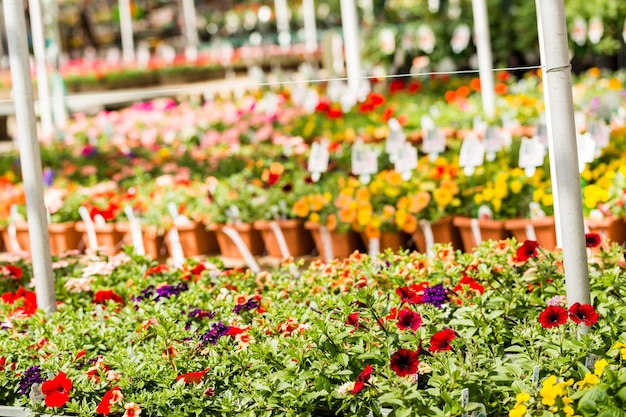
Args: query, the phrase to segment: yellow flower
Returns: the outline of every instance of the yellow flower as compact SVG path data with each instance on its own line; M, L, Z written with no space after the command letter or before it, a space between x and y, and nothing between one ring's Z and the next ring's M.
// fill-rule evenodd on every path
M605 359L601 359L596 362L594 366L594 374L598 376L602 376L604 370L608 365L608 361Z
M526 391L522 391L521 393L517 394L516 398L516 402L519 404L529 401L531 397Z
M482 204L483 200L483 198L481 194L474 194L474 202L477 206L478 205Z
M424 191L420 191L410 200L410 204L409 211L414 214L418 213L422 210L427 207L431 199L430 193Z
M522 417L526 414L527 408L525 405L521 404L517 404L510 410L509 415L509 417Z
M404 183L404 181L402 178L402 174L399 173L394 170L389 170L391 171L386 171L388 172L386 180L388 184L394 187L398 187Z
M585 389L585 388L597 385L599 383L598 376L590 373L586 373L585 378L577 383L579 389Z
M408 209L410 202L408 198L409 197L404 196L402 197L400 197L397 202L397 209L400 211L404 211L408 210Z
M608 85L609 89L614 90L619 90L622 88L622 84L621 81L615 78L611 78L609 81Z
M293 208L294 214L298 217L306 217L309 213L309 205L305 196L295 203L294 204Z
M494 192L493 188L489 187L487 187L483 189L482 193L482 197L484 201L488 201L487 202L492 200L494 196Z
M626 360L626 345L625 343L617 342L613 347L613 349L620 349L620 353L621 357L622 360Z
M313 222L314 223L320 223L320 215L317 213L311 213L309 216L309 221Z
M445 187L441 187L433 190L433 197L437 205L441 209L447 207L451 202L453 198L453 194L450 188Z
M369 208L365 208L358 210L357 215L357 219L356 219L359 225L359 226L363 226L367 225L370 221L372 217L373 212L371 207L367 207Z
M362 187L358 189L356 193L355 198L358 202L369 201L370 199L370 193L367 187Z
M544 194L542 198L541 199L541 204L546 207L548 207L552 206L554 202L553 199L553 195L551 194Z
M515 194L518 194L521 190L523 186L522 182L518 180L513 180L510 184L511 191Z
M495 212L500 212L500 211L502 207L502 200L500 199L495 199L495 198L492 200L492 204Z

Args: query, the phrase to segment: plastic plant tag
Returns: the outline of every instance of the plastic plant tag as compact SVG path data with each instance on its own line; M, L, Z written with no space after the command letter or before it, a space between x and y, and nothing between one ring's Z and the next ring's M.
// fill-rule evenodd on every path
M494 216L492 211L489 207L485 205L481 205L478 210L478 218L481 220L492 220Z
M168 211L173 221L173 227L169 230L168 235L170 241L170 245L172 250L172 257L174 262L176 266L182 266L185 261L184 252L181 244L180 239L176 225L180 216L179 217L178 208L174 202L168 202L167 207Z
M451 46L454 53L458 54L465 50L469 44L471 33L469 26L462 24L455 28L451 40Z
M431 161L435 160L439 154L445 151L445 138L444 133L434 128L425 132L422 147L422 151L426 154L428 154Z
M94 225L92 221L88 211L86 207L80 206L78 210L80 216L85 226L86 231L89 245L89 247L94 249L98 247L97 239Z
M491 162L495 159L497 151L498 152L503 148L502 138L498 130L494 126L489 126L486 130L483 142L485 148L486 156L487 161Z
M41 403L45 398L45 396L42 391L40 383L36 383L31 386L29 394L29 398L31 402L31 404L36 405L40 405Z
M419 225L424 235L426 250L427 255L431 258L434 257L434 252L432 249L435 243L433 232L430 223L426 220L420 220Z
M588 30L588 38L592 44L598 44L602 38L604 31L604 27L603 23L602 18L598 16L595 16L590 19Z
M540 369L541 369L539 365L537 365L533 368L532 379L532 383L534 386L538 385L539 381L540 373Z
M581 135L577 135L577 146L578 154L579 170L581 173L584 169L586 164L591 162L595 159L596 151L596 143L588 132Z
M312 177L315 182L319 181L322 172L326 172L328 169L329 158L328 145L328 139L324 139L320 142L315 142L312 144L308 163L308 171L312 173Z
M227 226L222 228L222 230L233 242L237 248L246 263L250 269L253 273L257 273L261 270L256 260L242 239L240 235L237 230L231 227Z
M379 36L379 44L381 52L386 55L390 55L394 53L396 49L395 34L393 30L389 28L385 28L380 31Z
M585 21L582 17L579 16L574 19L572 30L570 37L574 43L576 43L579 47L585 44L587 36L587 25Z
M360 139L357 139L352 149L352 173L355 175L360 176L363 182L368 183L367 178L378 172L378 159L376 153L368 146L364 145Z
M578 132L582 132L586 129L587 123L587 119L585 113L581 111L576 111L574 114L575 125L577 133Z
M421 125L422 131L424 134L429 131L434 130L436 126L434 122L428 115L424 115L421 119ZM432 109L436 109L433 107L435 106L431 107L431 114L434 110Z
M319 94L314 89L309 89L306 93L303 103L303 107L308 114L314 113L319 103Z
M334 255L332 241L331 237L330 232L327 227L322 225L320 228L320 238L321 240L326 262L330 262L334 259Z
M394 118L389 120L388 124L390 132L386 140L385 150L390 156L391 161L393 162L395 158L397 151L402 148L406 140L406 136L402 129L402 127L398 121Z
M460 153L459 165L464 168L474 168L483 164L485 153L485 148L482 142L477 138L475 134L471 133L463 140L463 142Z
M380 239L378 238L370 238L369 241L369 249L368 254L370 258L374 258L378 256L380 252Z
M275 237L280 249L283 259L291 257L290 252L283 233L280 227L277 222L271 222L270 227Z
M467 388L463 388L461 392L461 407L464 411L466 409L469 403L469 389ZM463 415L464 417L468 416L468 412L464 412Z
M592 353L587 356L585 362L585 367L591 371L595 370L594 369L595 363L601 358L597 355Z
M143 238L142 233L141 226L133 211L132 207L127 205L124 207L124 211L129 221L130 225L131 237L134 248L136 254L141 255L145 255L145 251L143 243Z
M417 43L419 48L427 54L429 54L433 52L436 43L436 39L433 31L430 26L423 24L419 26L417 33Z
M539 203L535 202L530 202L529 205L529 209L530 219L534 220L535 219L545 218L546 216L545 212L540 207Z
M417 168L418 164L418 150L409 143L405 143L397 152L394 159L394 168L396 172L403 174L403 179L405 174L409 173L409 178L412 171Z
M537 136L536 136L531 139L527 138L522 138L521 143L518 163L519 167L524 169L531 168L533 169L542 165L544 161L546 152L546 147Z
M475 406L477 409L473 411L470 415L470 417L487 417L486 407L481 403L472 403L474 408Z

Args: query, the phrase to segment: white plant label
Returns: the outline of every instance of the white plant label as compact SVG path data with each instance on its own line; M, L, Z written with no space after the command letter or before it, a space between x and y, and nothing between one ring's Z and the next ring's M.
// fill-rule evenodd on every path
M545 218L546 216L545 212L542 210L540 204L536 202L530 202L529 205L529 211L530 219L534 220L536 219Z
M602 149L609 145L610 139L610 129L604 121L601 120L597 122L593 122L589 124L589 133L596 143L596 155Z
M604 27L602 19L598 16L595 16L590 19L588 31L588 37L591 43L595 44L599 43L604 33Z
M319 103L319 95L316 90L308 89L304 98L303 107L308 114L314 113Z
M141 255L145 255L145 251L143 243L143 238L142 233L141 226L131 207L127 205L124 207L124 211L129 221L130 225L131 237L134 248L136 254Z
M577 132L583 132L586 128L587 122L587 118L584 112L580 111L576 111L574 114L575 125Z
M483 142L485 149L486 155L486 159L491 163L495 158L497 153L502 149L503 145L502 137L498 129L492 126L488 126L486 130Z
M445 151L445 146L446 146L444 133L437 129L433 129L425 132L422 145L422 152L429 155L430 159L433 160L441 153Z
M451 46L454 53L458 54L464 51L468 47L471 36L471 31L468 25L462 24L455 28L452 37L451 42Z
M586 164L591 162L595 159L596 151L596 143L591 136L589 132L581 135L577 135L577 146L578 154L579 170L581 173L584 169Z
M587 35L587 25L584 19L580 17L575 18L572 29L571 34L571 38L573 42L580 46L584 45L586 41Z
M418 47L427 54L429 54L433 52L436 43L436 39L432 29L427 25L420 25L417 32L417 39Z
M323 139L321 143L319 142L314 142L311 148L308 164L308 171L312 173L312 177L314 181L318 181L322 173L326 172L328 169L329 158L328 145L328 139Z
M539 365L536 365L533 369L532 380L532 384L536 386L539 382L540 373L540 369L541 369Z
M467 388L463 388L461 392L461 406L464 411L467 407L469 403L469 389ZM462 416L467 417L468 416L468 412L464 412Z
M489 207L485 205L481 205L478 210L478 218L481 220L492 220L494 216L492 211Z
M546 147L537 136L536 136L531 139L527 138L522 138L519 155L519 161L518 163L519 167L525 169L527 176L532 176L536 168L543 165L546 152Z
M377 155L372 148L364 144L358 139L352 149L352 174L360 176L361 182L368 183L372 175L378 173L378 160Z
M477 137L475 134L471 133L464 138L460 153L459 165L464 168L468 167L473 168L483 165L485 153L485 148L482 142Z
M388 123L390 132L386 140L385 148L385 152L389 154L392 162L394 162L396 155L398 150L401 149L406 141L406 136L402 129L400 124L395 118L391 118Z
M411 172L417 168L418 164L418 150L409 143L405 143L402 148L397 151L395 159L394 166L395 171L401 173L404 180L410 180Z
M393 30L388 28L385 28L380 31L379 36L379 44L381 51L386 55L390 55L394 53L396 49L395 34Z

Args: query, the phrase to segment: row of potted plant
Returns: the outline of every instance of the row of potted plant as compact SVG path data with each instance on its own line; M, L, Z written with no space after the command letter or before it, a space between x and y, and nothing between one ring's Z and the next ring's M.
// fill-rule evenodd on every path
M176 268L143 257L124 254L101 258L60 257L54 265L59 311L48 315L38 310L28 262L0 262L0 334L0 400L14 416L18 406L53 415L97 416L178 415L326 415L459 416L472 413L495 416L572 416L621 415L626 400L623 396L625 338L622 326L624 263L623 252L617 245L589 259L591 305L567 301L561 253L547 250L530 241L501 240L482 244L470 254L452 250L451 245L436 245L432 257L415 252L387 253L373 259L360 253L331 263L315 262L303 270L288 263L270 272L224 270L219 263L190 261ZM599 243L599 236L587 235L589 247Z

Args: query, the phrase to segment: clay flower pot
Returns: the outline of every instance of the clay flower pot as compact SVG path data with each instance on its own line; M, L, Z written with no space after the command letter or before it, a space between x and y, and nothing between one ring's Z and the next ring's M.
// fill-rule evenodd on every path
M100 252L110 256L119 252L122 246L125 234L125 232L118 230L115 223L98 224L94 224L94 228L97 242L97 247L92 247L87 235L87 228L84 222L76 222L76 230L83 234L83 240L87 248L91 250L97 250Z
M167 248L165 244L165 240L163 235L158 234L156 228L152 227L142 227L142 237L145 255L154 259L163 259L167 258ZM115 224L116 230L124 235L123 240L123 244L132 245L131 227L129 222L117 222Z
M225 226L231 227L238 232L241 239L253 256L262 255L264 251L264 244L260 233L253 228L252 224L244 223L238 223L240 224L228 225L222 224L210 226L210 230L215 231L217 240L220 250L222 256L231 259L243 259L243 257L233 240L224 231Z
M394 252L397 252L403 249L407 249L410 237L409 235L401 231L382 231L379 240L379 249L380 253L384 252L385 250L390 249ZM363 233L361 233L360 236L362 240L365 245L367 251L370 252L370 239Z
M433 235L433 243L451 243L454 249L458 250L462 249L463 245L459 231L454 225L452 216L447 216L429 224ZM420 224L417 229L413 235L418 251L422 253L426 253L428 249L424 229Z
M511 219L505 221L505 229L511 232L518 242L523 242L527 240L536 240L539 244L542 247L549 250L554 250L557 243L556 238L555 219L551 215L550 217L535 219ZM531 236L533 232L535 236Z
M602 238L602 246L606 248L613 242L623 245L626 241L626 223L623 217L607 217L602 219L585 218L585 223L590 233L598 233Z
M364 249L359 235L355 232L340 233L336 231L328 231L328 237L329 241L325 245L323 234L324 233L318 223L310 222L305 222L305 228L310 230L317 249L322 259L326 260L347 258L355 251ZM325 249L327 244L330 246L331 253L327 253Z
M483 241L492 240L496 241L508 238L510 235L509 231L504 228L505 220L494 220L476 219L464 217L455 217L453 223L459 230L464 249L466 252L470 252Z
M58 255L69 250L75 250L79 249L82 236L75 228L75 222L68 222L64 223L53 223L48 225L50 248L51 255ZM31 246L30 246L28 222L20 222L15 225L16 233L16 241L22 251L26 252L30 252ZM17 252L19 248L13 247L12 242L7 229L3 229L2 235L8 249L13 252Z
M207 229L207 228L202 222L189 222L182 224L178 224L175 226L178 232L179 240L185 257L190 257L202 255L213 254L219 252L219 248L215 232ZM166 241L169 253L173 253L169 237Z
M313 240L309 231L304 226L304 222L300 220L288 219L283 220L277 220L276 223L281 231L290 256L302 256L310 254L315 247ZM279 239L271 226L272 221L268 221L260 220L253 223L254 228L260 232L267 252L268 256L280 258L284 258Z

